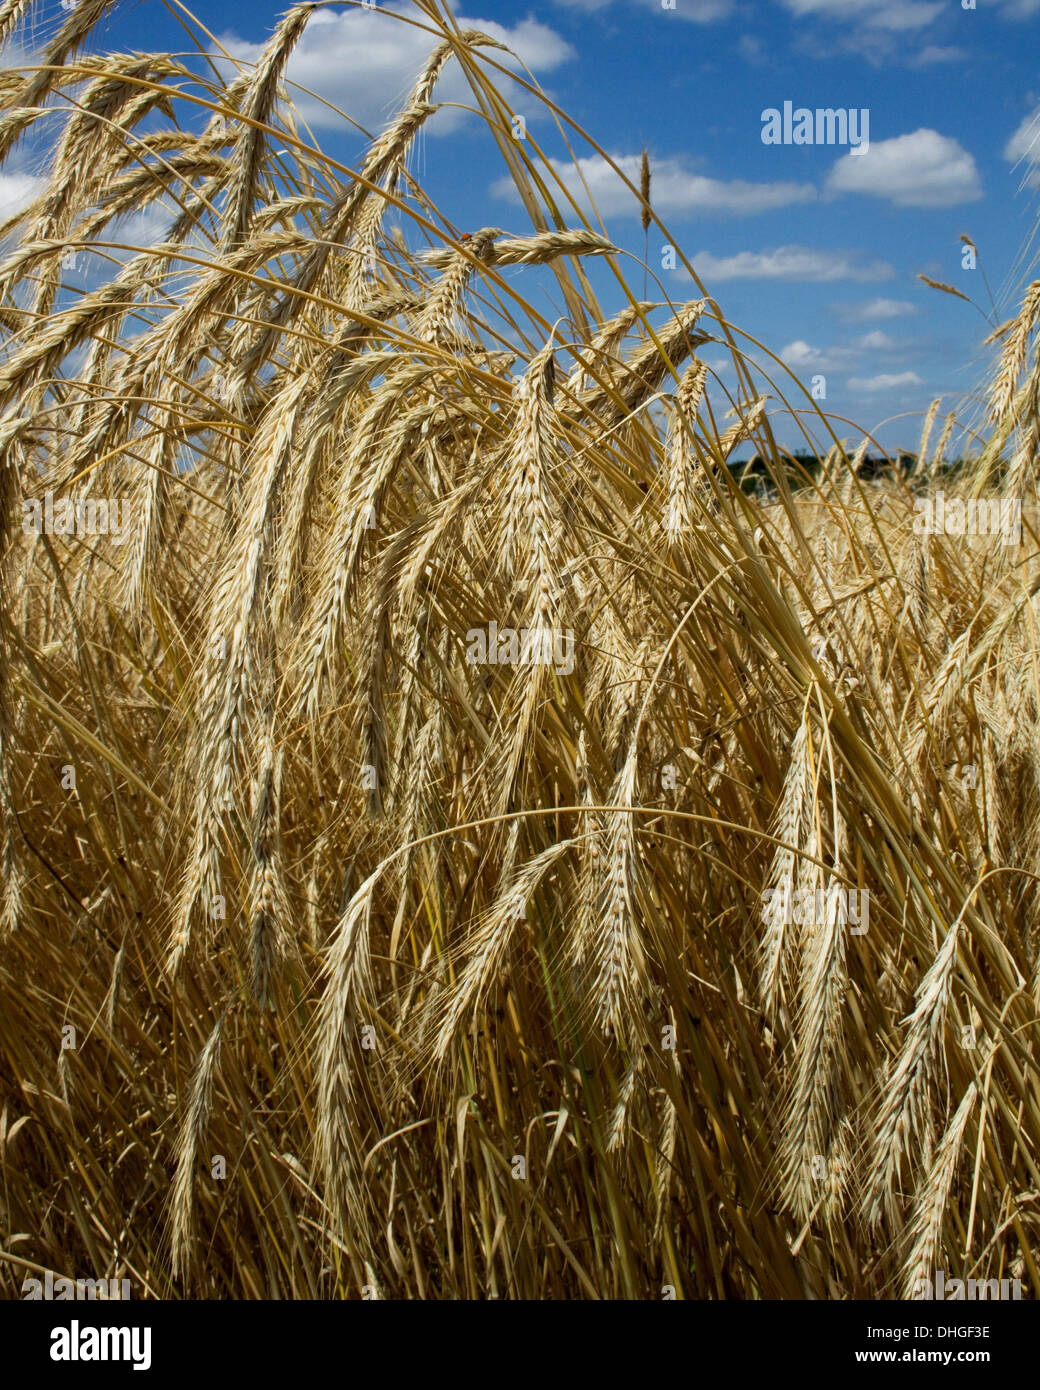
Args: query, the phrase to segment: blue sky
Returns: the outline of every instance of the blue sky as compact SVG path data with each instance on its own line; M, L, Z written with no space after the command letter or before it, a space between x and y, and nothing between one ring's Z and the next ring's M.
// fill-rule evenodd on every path
M922 413L935 395L968 422L992 352L980 345L989 328L971 306L922 285L918 272L957 286L997 322L1013 313L1024 284L1036 275L1032 244L1040 179L1029 155L1040 156L1039 0L917 0L673 0L554 0L455 0L459 21L511 43L549 94L629 171L646 145L652 159L654 207L731 322L756 337L808 379L826 377L826 409L874 430L886 448L915 445ZM392 113L423 59L428 40L385 12L408 10L404 0L372 10L332 6L315 13L288 73L376 130ZM489 225L527 231L526 215L502 179L504 167L480 120L446 106L431 120L413 156L413 168L459 230ZM857 153L836 144L764 144L762 112L799 106L869 112L869 147ZM254 58L285 4L198 2L194 11L237 57ZM613 240L641 257L644 250L637 203L581 142L575 148ZM141 0L116 12L105 41L115 47L184 48L184 35L160 0ZM349 161L359 147L348 125L312 100L302 103L324 148ZM649 259L674 299L695 293L680 271L661 270L661 234L652 228ZM567 152L549 120L532 115L530 137L563 161ZM439 101L467 102L469 88L450 70L436 91ZM979 247L977 268L963 265L962 233ZM610 310L619 306L606 276L593 280ZM798 436L780 427L781 440L794 445Z

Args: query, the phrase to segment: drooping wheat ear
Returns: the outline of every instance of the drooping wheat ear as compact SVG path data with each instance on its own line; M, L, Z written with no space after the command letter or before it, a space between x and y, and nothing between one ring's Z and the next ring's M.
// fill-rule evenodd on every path
M3 47L22 21L28 14L35 0L4 0L0 7L0 47Z
M870 444L869 436L864 436L847 466L840 472L837 490L837 498L843 510L848 511L854 494L856 490L856 480L860 469L867 455Z
M831 1146L827 1155L823 1191L816 1194L820 1213L830 1231L844 1219L847 1189L854 1171L853 1160L853 1124L851 1114L845 1113L833 1127Z
M521 572L528 581L531 604L536 621L545 621L555 601L556 580L552 560L555 530L554 513L549 479L557 456L558 421L554 404L555 359L551 342L533 357L514 390L516 421L507 447L502 485L504 512L500 556L505 573Z
M870 447L870 435L863 435L863 437L856 447L856 451L852 457L849 470L853 478L862 469L863 462Z
M438 367L425 362L409 362L398 353L367 353L358 359L357 374L389 368L383 387L373 396L355 425L347 456L340 465L333 510L333 526L326 537L316 564L320 577L300 633L297 667L301 675L297 691L298 709L315 715L326 680L336 672L335 657L354 590L359 578L365 546L377 531L379 515L388 489L417 423L416 410L402 412L402 402L410 391L436 375ZM419 413L429 414L431 402L423 401Z
M956 411L951 411L945 419L944 426L931 461L929 469L929 476L934 479L941 470L951 435L956 422Z
M399 749L394 764L398 771L399 782L395 797L398 816L400 845L405 847L398 860L398 903L392 935L394 941L398 940L411 901L412 869L416 854L414 843L424 832L440 805L437 794L443 759L440 719L436 713L424 723L406 754ZM439 863L442 841L437 839L425 848L435 865ZM439 819L444 820L442 810Z
M863 1202L864 1214L871 1225L876 1225L886 1211L895 1216L895 1186L903 1160L923 1126L927 1088L942 1047L943 1033L953 974L956 966L959 931L966 906L949 930L917 992L915 1008L907 1021L908 1031L898 1060L891 1068L874 1127L877 1138L873 1148L874 1156Z
M21 836L15 812L15 789L13 783L13 752L8 709L9 699L8 653L6 639L0 639L0 750L0 862L3 868L3 886L0 898L0 941L17 928L22 913L25 878L21 850ZM7 471L1 464L0 471Z
M608 803L616 810L610 818L596 932L589 951L594 971L592 990L592 1011L596 1024L620 1040L628 1036L641 1017L637 993L646 971L639 920L638 885L639 862L634 814L638 767L635 739L613 788Z
M426 304L415 325L415 336L423 341L436 343L445 340L450 344L458 339L457 316L462 305L465 290L474 267L471 257L482 260L497 230L489 228L474 234L464 251L456 252L432 289Z
M678 1108L671 1096L665 1092L661 1101L661 1117L656 1146L654 1191L655 1211L654 1224L655 1240L659 1240L663 1233L668 1210L668 1205L676 1169L676 1145L678 1129ZM679 1071L678 1060L673 1063L673 1070ZM679 1076L675 1084L681 1084Z
M14 144L37 116L46 115L47 98L61 79L61 70L70 58L81 46L109 9L113 8L117 0L79 0L46 49L36 56L36 69L25 81L17 95L11 98L8 111L0 120L0 162L7 158Z
M17 247L10 251L0 266L0 291L6 299L20 282L51 260L57 262L66 250L65 243L49 238L39 242L23 240ZM0 234L5 232L7 224L0 224Z
M317 1161L324 1180L326 1202L345 1240L365 1250L369 1243L364 1163L364 1131L358 1111L360 1080L358 1073L363 1026L369 1021L366 1006L371 1007L373 996L370 950L371 917L374 893L386 866L383 860L352 896L336 928L328 960L328 981L318 1010L317 1027L318 1124L315 1139Z
M719 438L717 446L721 458L725 461L734 447L739 443L749 438L763 418L768 395L763 395L745 407L738 420Z
M438 567L439 559L455 534L464 528L479 501L486 493L497 473L499 459L497 455L481 466L474 468L470 476L464 479L436 504L417 539L413 553L403 570L399 590L400 611L410 614L416 611L433 568Z
M543 881L560 859L577 841L569 839L551 845L526 863L504 875L495 900L458 950L465 962L456 984L450 989L434 997L436 1014L430 1052L431 1062L438 1067L448 1056L465 1017L480 1008L497 973L501 970L511 941Z
M931 434L934 423L941 401L941 397L933 399L926 413L922 428L915 472L927 472L929 458L928 451Z
M367 602L367 648L355 698L360 714L360 761L365 770L366 814L370 821L382 818L384 811L384 791L392 784L392 775L388 769L388 719L385 696L386 672L394 666L391 616L396 594L396 582L412 538L407 528L402 528L386 547L379 559ZM402 434L407 438L409 432L407 427Z
M619 365L613 361L619 348L636 322L641 320L654 307L650 301L642 301L626 307L602 325L588 346L575 351L577 363L567 378L566 387L568 393L576 393L585 387L590 371L608 375Z
M379 194L372 194L363 205L356 219L355 231L350 250L350 257L345 277L344 305L348 308L361 308L367 300L372 298L371 282L377 270L377 254L381 229L388 204L386 199Z
M791 753L776 818L776 837L784 843L775 852L767 886L768 898L764 892L766 924L759 956L759 987L764 1009L770 1018L774 1017L782 995L790 944L788 913L793 901L801 850L805 846L813 813L813 787L810 707L807 700L791 748Z
M439 724L437 719L428 715L423 697L420 672L424 658L425 615L408 614L402 625L402 661L400 699L393 759L396 777L393 789L393 798L396 809L408 808L403 812L401 843L407 843L415 838L415 828L419 823L418 808L423 796L422 777L433 769L425 767L424 738L429 741L429 754L440 758L441 753L435 731ZM405 880L403 873L400 880L403 888Z
M211 917L216 920L219 914L220 892L220 834L227 808L226 804L213 805L209 786L199 782L192 811L193 832L175 908L174 924L172 929L167 960L167 969L171 975L177 973L190 945L194 917L201 900L208 904Z
M194 1072L188 1106L181 1128L176 1150L177 1167L170 1196L171 1240L171 1260L175 1277L183 1277L189 1268L191 1251L194 1242L196 1170L212 1107L213 1082L219 1064L221 1040L227 1015L226 1009L218 1018L198 1058Z
M616 253L618 248L602 236L586 229L554 230L527 237L504 237L496 242L493 238L502 234L499 228L485 228L473 234L465 249L474 254L472 243L479 238L486 240L480 258L488 266L501 266L546 264L565 255L600 255ZM453 246L431 248L418 258L423 264L442 271L453 265L459 253Z
M926 531L919 533L912 528L899 558L898 576L906 597L906 609L917 629L923 632L929 609L929 580L932 562L930 534Z
M281 814L281 788L284 751L275 746L273 711L266 718L254 793L252 850L254 863L249 893L250 952L253 994L261 1010L271 1007L270 987L273 971L284 959L290 919L290 909L285 880L280 830Z
M548 665L536 660L528 667L520 666L509 687L502 710L501 721L504 736L496 739L487 759L489 785L497 790L493 805L495 814L503 815L514 807L527 753L536 733L536 721L548 680ZM536 617L529 625L541 643L543 635L551 639L546 619Z
M626 1069L618 1090L614 1108L611 1114L607 1130L605 1149L609 1153L614 1153L620 1148L629 1131L626 1123L635 1093L637 1076L640 1069L641 1055L637 1052L633 1060Z
M158 559L162 552L167 533L171 480L174 476L179 442L172 411L158 414L153 424L154 434L146 448L144 473L133 500L132 513L134 524L124 580L124 603L129 612L138 619L142 618Z
M486 47L509 53L507 46L479 29L465 29L433 48L417 79L411 95L411 101L426 102L432 98L433 90L445 65L451 56L461 48Z
M359 212L371 195L367 184L381 186L392 192L395 188L413 141L426 121L438 108L430 103L434 87L447 61L456 50L455 40L448 40L434 48L421 72L408 101L387 128L374 142L362 166L361 174L365 182L353 182L330 208L319 237L315 239L294 280L294 288L310 294L324 272L333 248L343 243L354 229ZM269 318L269 324L258 340L255 350L262 361L267 357L281 330L299 310L297 296L287 295ZM487 46L501 49L503 45L478 31L466 30L462 35L469 46Z
M166 59L136 54L127 56L113 55L105 60L99 76L88 85L67 123L56 151L47 191L23 214L28 224L22 236L30 242L67 239L81 211L107 196L111 183L131 156L135 143L129 131L160 103L166 90L160 79L181 75L184 69ZM49 313L61 281L61 264L54 258L39 277L30 307L37 316ZM148 78L157 83L152 88L141 86Z
M96 291L84 295L68 308L50 316L44 324L37 327L27 345L6 360L0 373L0 412L5 411L38 381L52 377L63 359L88 339L106 330L110 331L121 318L133 308L136 295L153 266L153 251L132 259L117 277Z
M105 1027L110 1047L115 1031L115 1022L120 1000L120 994L126 955L126 944L124 939L114 957L107 998L105 1005Z
M21 501L21 477L28 465L24 437L29 421L23 417L10 416L0 421L0 861L3 871L3 886L0 898L0 940L16 929L21 915L25 880L21 850L22 838L15 812L10 675L11 656L8 639L10 595L9 576L11 537L15 514Z
M580 970L586 960L589 943L594 939L597 929L598 902L602 876L604 838L601 821L595 812L582 810L578 824L581 853L576 927L570 937L570 958L574 967ZM575 763L577 803L583 807L596 805L599 801L588 756L586 731L583 726L579 735Z
M650 622L650 615L636 611L631 614L632 629L643 632L634 650L620 627L613 624L612 638L620 657L615 663L606 694L607 708L603 735L606 748L613 759L614 770L620 768L627 753L638 719L640 702L651 674L649 664L651 653L658 641L654 628L641 624L640 619Z
M362 169L363 176L374 182L385 173L390 173L389 190L395 191L411 141L415 137L415 117L425 108L425 114L419 115L419 124L430 111L434 89L447 62L460 47L491 47L508 52L501 43L478 30L468 29L459 33L458 37L446 40L432 50L413 87L408 100L395 119L373 144Z
M242 746L252 709L265 645L269 640L267 584L274 512L299 413L311 384L306 374L288 380L267 411L257 431L249 477L250 490L243 501L234 536L213 591L209 614L205 663L198 684L199 721L197 764L201 774L196 787L192 844L175 909L169 968L176 971L188 947L196 908L203 893L219 893L220 846L242 769Z
M908 1229L912 1245L903 1267L903 1298L908 1299L919 1297L921 1284L926 1281L931 1286L935 1258L941 1247L943 1225L965 1131L977 1098L977 1083L971 1081L939 1145L929 1172L920 1183Z
M1040 445L1040 358L1032 376L1025 384L1016 402L1015 411L1021 433L1015 453L1007 470L1002 493L1006 497L1020 500L1030 492L1029 484L1036 480L1038 449Z
M983 801L987 842L987 854L991 861L998 863L1003 861L1003 835L1001 785L999 749L1006 749L1008 745L1006 737L1000 737L1001 730L995 730L988 719L984 723L982 734L982 757Z
M263 154L266 144L266 133L258 125L269 123L278 92L278 86L293 51L316 5L308 3L296 6L287 12L261 56L250 83L242 96L237 139L228 194L228 206L224 216L224 246L229 247L242 243L248 235L254 201L261 182Z
M825 530L822 540L822 553L819 558L819 568L813 575L813 591L812 604L814 608L825 608L832 599L837 579L835 563L835 549L831 533ZM829 646L824 649L820 664L830 679L834 680L835 670L832 662ZM819 630L823 636L824 632L822 623ZM808 622L812 622L813 618L809 616Z
M10 593L9 584L10 557L9 550L16 512L22 502L22 475L27 475L29 466L27 443L32 434L32 420L27 416L11 413L0 419L0 616L6 615ZM6 640L6 631L0 623L0 641Z
M653 394L670 371L675 369L700 346L709 341L709 336L691 331L707 307L707 300L702 299L686 303L677 309L674 318L657 333L657 341L650 338L635 349L619 375L617 390L624 403L624 413L631 413L638 404ZM586 409L595 410L608 399L598 387L591 389L586 400ZM620 416L619 406L611 399L610 404L612 414Z
M0 941L17 929L22 914L25 884L25 875L20 848L21 839L15 813L15 795L12 783L12 751L6 707L8 697L6 672L0 676L0 780L0 864L3 870L3 886L0 898ZM0 657L6 666L6 654L0 646Z
M835 1093L835 1065L841 1049L842 1013L846 983L846 911L839 878L841 849L841 832L834 859L835 873L825 889L823 918L807 930L799 981L799 1011L796 1024L795 1065L780 1151L784 1199L802 1222L806 1220L817 1199L813 1169L813 1158L827 1155L831 1145L831 1128L838 1109Z
M1016 621L1020 611L1019 603L1009 603L1002 606L980 636L975 631L977 614L968 625L951 643L943 663L927 686L922 703L922 717L909 742L908 760L912 763L921 758L928 741L929 724L934 735L945 735L952 714L965 689Z
M965 688L985 665L1021 616L1023 600L999 605L988 613L992 619L974 639L974 646L968 645L966 653L963 649L951 663L954 679L950 680L948 670L946 688L940 688L940 678L937 674L928 692L929 710L934 709L936 720L941 721L949 718ZM973 624L951 644L951 654L963 636L972 637ZM936 693L939 697L933 706L932 699ZM1032 601L1036 590L1027 597Z
M343 370L345 363L357 359L366 332L356 325L339 336L328 356L311 365L310 374L315 384L314 399L301 426L302 447L292 453L284 490L286 498L281 512L273 560L273 591L272 606L276 625L281 625L289 614L291 605L302 605L305 596L301 568L312 529L314 505L326 475L336 465L336 451L341 445L343 426L349 415L351 397L358 384L357 376ZM350 505L350 488L355 485L355 470L342 475L339 503L334 514L343 517L343 507ZM364 306L370 317L381 318L395 306L370 302Z
M997 372L990 394L990 417L995 422L1003 422L1015 397L1019 378L1027 361L1030 335L1040 319L1040 279L1031 283L1026 292L1019 315L1014 321L1003 347Z
M666 452L667 497L663 526L667 542L673 546L681 536L689 536L693 525L694 509L693 495L696 475L691 457L691 447L696 427L697 413L707 374L707 366L702 360L694 359L685 370L675 395Z

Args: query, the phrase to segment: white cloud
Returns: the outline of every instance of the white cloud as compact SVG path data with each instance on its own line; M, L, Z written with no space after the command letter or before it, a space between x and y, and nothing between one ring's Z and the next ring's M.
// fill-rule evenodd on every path
M737 46L738 52L742 59L753 66L762 66L767 60L768 55L765 43L757 35L745 34L740 37Z
M746 216L815 199L818 193L812 184L788 182L760 183L738 180L720 180L691 172L680 159L671 157L651 162L651 203L656 212L665 217L738 214ZM602 216L639 216L642 205L609 165L596 155L578 158L579 173L571 161L553 158L551 163L586 215L594 208ZM614 161L629 180L639 187L640 155L617 155ZM490 190L494 196L519 201L513 180L507 176L496 181Z
M875 330L856 339L847 345L827 348L817 348L800 339L786 345L778 354L783 362L796 371L808 371L849 369L857 362L864 352L889 351L899 346L883 332Z
M5 222L32 202L46 188L46 181L25 172L0 172L0 223Z
M881 297L876 297L859 304L838 306L837 310L839 317L848 322L863 322L889 319L917 312L917 307L911 302Z
M913 370L900 373L884 373L868 378L853 377L848 380L847 385L850 390L863 393L871 393L898 389L902 387L919 386L923 384L922 380Z
M803 340L796 340L781 349L778 355L787 366L796 371L809 371L838 369L849 366L856 361L858 355L853 349L838 347L819 349L811 346Z
M1040 0L980 0L985 5L999 6L1002 15L1013 20L1025 20L1040 12Z
M784 6L798 18L820 18L838 21L848 21L868 27L900 32L921 28L931 23L944 8L942 0L890 0L864 5L863 0L783 0Z
M635 0L641 7L653 10L666 21L681 18L700 25L707 25L725 17L733 10L733 0L675 0L675 10L666 11L662 9L661 0Z
M898 348L898 343L888 335L880 330L874 330L855 339L853 345L856 349L864 351L891 351Z
M664 11L660 0L632 0L642 8L651 9L666 20L681 18L697 24L709 24L727 16L733 10L733 0L674 0L674 9ZM605 8L612 0L554 0L557 4L565 8L594 12Z
M971 56L968 50L955 46L926 45L918 55L909 61L911 67L924 67L947 63L964 61Z
M338 12L322 9L315 11L288 63L286 79L309 89L370 128L380 127L405 98L436 41L426 30L399 20L401 12L413 16L412 6L398 3ZM510 27L497 21L456 16L460 28L476 28L514 49L520 60L537 73L551 71L576 55L574 49L554 30L530 16ZM474 103L472 93L456 61L452 60L445 69L435 91L435 101ZM340 126L343 120L326 106L289 87L302 117L313 126ZM255 63L264 46L230 33L220 36L220 43L236 58ZM442 132L459 122L461 112L443 110L428 128ZM507 66L516 66L505 54L492 49L495 60Z
M797 340L782 348L778 355L784 363L793 368L808 368L821 365L823 361L823 356L818 349L812 347L803 340Z
M933 207L948 206L975 200L983 195L973 156L954 139L922 127L913 133L870 144L868 152L844 155L835 163L826 184L830 191L862 193L887 198L899 206Z
M726 356L715 357L711 356L703 356L702 360L710 371L720 376L727 374L735 376L735 369L732 357Z
M1040 107L1023 119L1005 146L1004 155L1005 159L1016 164L1021 161L1026 167L1026 182L1034 187L1040 187Z
M890 278L894 273L893 268L883 261L863 262L854 252L817 250L795 245L790 245L763 252L742 251L730 256L719 257L703 251L692 260L699 277L708 281L748 279L752 280L773 279L789 281L810 281L821 282L847 280L866 281Z

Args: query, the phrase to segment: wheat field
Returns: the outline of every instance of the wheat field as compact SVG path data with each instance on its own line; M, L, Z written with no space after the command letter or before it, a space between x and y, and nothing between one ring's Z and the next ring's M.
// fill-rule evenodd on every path
M933 1269L1040 1290L1040 549L1037 536L1040 281L991 337L994 368L970 455L944 466L954 421L928 411L911 472L865 473L872 440L842 432L793 376L730 323L688 264L692 299L681 304L569 196L535 137L511 138L518 92L573 144L603 154L486 35L459 29L441 0L416 0L404 21L424 29L430 55L402 109L352 169L323 152L297 113L283 73L314 6L291 8L254 66L207 65L184 55L88 53L111 0L80 0L33 65L0 74L0 160L51 124L47 188L5 225L0 278L0 556L0 1294L39 1271L130 1279L135 1298L880 1299L907 1297ZM459 233L417 180L411 155L438 108L438 80L450 64L463 70L479 120L518 188L518 226ZM946 505L1021 517L1021 535L928 532L914 523L940 488ZM801 421L819 469L797 466L773 435L778 414ZM631 195L662 239L649 166ZM732 465L755 452L769 486L743 488ZM27 0L0 4L0 42L16 31ZM123 233L130 224L163 228L143 245ZM703 358L731 359L736 391Z

